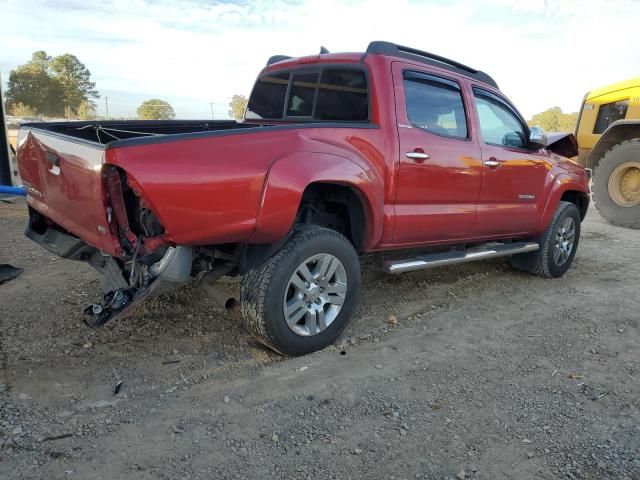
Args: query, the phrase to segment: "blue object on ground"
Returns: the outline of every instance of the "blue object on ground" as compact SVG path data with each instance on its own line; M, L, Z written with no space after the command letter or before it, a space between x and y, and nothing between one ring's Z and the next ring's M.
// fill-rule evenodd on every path
M0 185L0 194L17 195L24 196L26 195L26 191L25 187L20 187L8 186Z

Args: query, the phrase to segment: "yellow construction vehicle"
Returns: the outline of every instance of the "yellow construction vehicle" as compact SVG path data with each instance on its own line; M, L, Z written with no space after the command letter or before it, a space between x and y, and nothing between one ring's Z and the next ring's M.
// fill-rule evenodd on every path
M578 119L575 134L579 148L578 160L580 164L593 170L593 194L596 207L609 222L621 226L640 229L640 77L590 91L585 95Z

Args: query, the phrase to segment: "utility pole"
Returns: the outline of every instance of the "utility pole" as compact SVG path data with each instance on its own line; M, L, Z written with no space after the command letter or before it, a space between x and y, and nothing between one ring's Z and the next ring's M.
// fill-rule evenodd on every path
M212 121L214 119L214 115L213 106L214 102L210 102L211 113L211 117Z
M105 97L106 114L106 118L109 119L109 111L108 96Z

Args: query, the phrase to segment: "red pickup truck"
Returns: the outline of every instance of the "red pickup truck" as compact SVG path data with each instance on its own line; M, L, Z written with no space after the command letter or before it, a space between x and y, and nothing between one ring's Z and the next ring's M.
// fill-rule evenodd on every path
M576 254L581 224L589 204L589 172L568 159L577 150L571 135L549 146L542 131L531 132L522 116L487 74L441 56L386 42L372 42L364 53L326 53L300 58L272 57L258 77L250 97L244 121L126 121L39 123L21 126L18 151L20 173L28 192L30 218L26 235L61 257L88 262L104 274L104 300L85 309L85 322L92 327L128 313L145 298L182 284L194 275L209 285L221 276L242 275L240 306L249 330L278 351L295 356L331 345L346 326L358 301L361 282L359 252L378 252L380 268L391 274L500 256L510 256L513 267L551 278L565 274Z

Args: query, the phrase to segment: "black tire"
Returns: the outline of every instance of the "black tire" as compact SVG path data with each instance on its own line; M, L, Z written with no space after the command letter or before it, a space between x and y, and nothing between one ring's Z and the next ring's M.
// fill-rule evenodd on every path
M295 227L293 234L281 250L263 264L245 274L241 286L241 312L249 331L268 346L281 353L293 356L302 355L322 349L335 342L349 322L360 298L361 276L359 259L357 253L349 241L341 233L314 225L301 225ZM310 336L300 336L287 326L283 310L283 299L291 277L296 270L306 259L318 254L330 254L337 258L343 265L347 280L347 289L342 307L333 321L320 333Z
M612 174L617 167L626 162L633 161L640 162L640 139L632 139L620 143L614 146L606 152L599 162L594 172L593 187L593 192L595 205L600 214L612 224L619 226L636 229L640 229L640 205L627 207L619 205L612 199L609 190L609 180Z
M549 278L556 278L562 276L570 268L576 253L579 242L581 226L581 219L579 210L573 203L561 201L558 206L555 212L551 223L545 232L533 240L539 243L540 247L539 250L528 253L514 255L510 260L512 266L517 269L526 271L533 274ZM557 263L554 256L554 252L556 247L556 237L559 230L567 218L572 218L575 226L575 234L573 246L570 253L566 259L561 265Z

